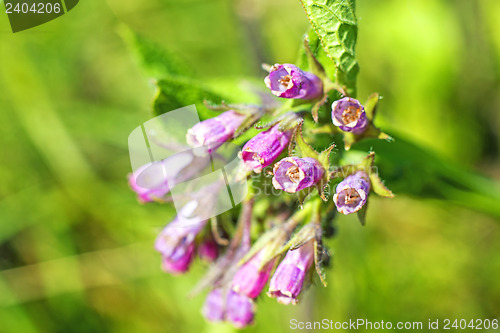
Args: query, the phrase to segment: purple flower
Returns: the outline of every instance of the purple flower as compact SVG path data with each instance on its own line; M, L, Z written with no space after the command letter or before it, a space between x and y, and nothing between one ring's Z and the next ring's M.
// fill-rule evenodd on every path
M267 130L258 134L247 142L238 156L243 160L244 165L247 170L252 170L257 173L261 173L262 169L271 164L275 160L288 144L293 130L288 130L283 132L278 129L279 125L275 125Z
M149 202L161 199L176 185L198 174L204 168L209 164L210 158L195 156L191 150L173 154L164 160L149 163L137 169L134 173L129 176L129 183L132 189L137 193L138 197L141 202Z
M168 186L166 178L164 174L164 163L161 161L146 164L135 171L134 173L129 176L129 183L131 187L138 195L138 199L142 202L150 202L162 198L170 191L170 187Z
M252 323L255 315L255 305L251 299L243 295L241 295L231 290L226 293L220 287L211 291L208 295L202 309L203 316L208 320L214 322L225 320L230 321L236 328L243 328Z
M281 263L280 263L271 279L268 294L271 297L275 297L277 301L283 304L298 303L298 296L301 292L303 287L305 276L312 264L314 259L314 240L311 240L295 250L289 250Z
M219 288L212 290L208 295L203 306L202 311L203 316L208 320L212 322L215 322L224 320L226 300L224 296L223 290Z
M193 242L184 246L177 247L171 255L162 257L162 266L163 270L170 273L174 275L182 274L188 271L191 263L194 257L195 245Z
M342 131L349 132L356 134L360 134L364 132L369 123L365 113L364 108L359 101L353 98L345 97L341 99L336 101L332 105L332 121L334 125L339 127Z
M201 259L206 261L208 262L212 262L216 260L218 256L218 247L216 243L213 239L209 238L210 239L206 239L199 245L198 250L198 254Z
M265 259L265 250L261 249L255 255L242 265L233 278L233 290L250 298L256 298L261 292L268 280L274 264L274 259L264 264L263 260Z
M361 209L366 202L370 189L370 181L368 176L364 171L359 171L354 174L347 177L336 186L336 193L333 198L339 212L347 215L356 212Z
M194 257L195 251L195 237L203 228L207 221L200 221L195 218L191 219L181 219L177 217L163 229L156 239L155 246L156 250L162 254L162 266L164 270L173 274L181 274L187 271Z
M307 157L303 158L293 157L288 157L283 159L274 165L274 169L273 171L274 175L272 182L275 188L290 193L295 193L313 185L320 181L324 174L324 170L320 163L315 159Z
M243 328L253 323L253 321L255 314L255 306L252 300L246 296L242 295L230 290L228 293L226 307L226 320L232 323L235 327L239 328Z
M271 67L269 75L264 80L266 85L274 95L284 98L299 99L314 99L320 97L323 92L323 85L321 80L315 75L311 73L302 71L301 69L294 65L290 64L276 64Z
M215 117L203 121L195 125L187 131L186 139L188 144L193 147L208 146L208 152L213 151L219 147L225 142L233 138L235 132L245 120L246 116L231 110L229 110Z

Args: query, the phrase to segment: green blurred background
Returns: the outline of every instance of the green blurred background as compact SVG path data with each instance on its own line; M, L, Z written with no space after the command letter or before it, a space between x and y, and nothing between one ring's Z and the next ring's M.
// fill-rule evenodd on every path
M294 62L302 36L309 26L299 1L281 0L152 0L147 1L111 0L103 1L83 1L69 13L42 26L12 35L5 13L0 14L0 147L0 332L216 332L233 331L227 324L206 324L200 313L203 295L188 299L186 295L206 269L198 262L187 276L171 277L160 270L160 258L152 246L157 232L174 214L163 205L140 205L126 183L126 175L131 172L126 139L134 128L152 117L153 82L145 76L117 32L123 24L181 56L201 79L226 78L263 78L260 62ZM341 321L362 318L372 321L424 321L429 319L496 318L500 315L500 220L450 203L446 200L426 199L401 194L392 200L373 199L364 229L352 216L338 218L338 235L328 244L334 254L333 267L327 271L328 287L311 287L300 306L286 307L265 296L259 299L256 323L249 331L290 332L289 319ZM376 124L388 132L392 131L455 164L499 180L500 76L500 2L496 0L421 0L357 0L359 27L357 54L361 69L357 86L361 100L376 90L383 95Z

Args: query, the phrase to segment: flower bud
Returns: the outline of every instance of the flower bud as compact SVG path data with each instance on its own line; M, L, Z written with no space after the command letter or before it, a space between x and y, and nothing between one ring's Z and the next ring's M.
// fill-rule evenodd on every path
M197 221L193 219L188 220L177 217L163 229L157 238L155 244L156 250L161 253L163 258L162 265L164 270L173 274L181 274L187 271L194 257L195 249L195 237L203 228L207 221Z
M271 67L269 75L264 80L266 85L271 91L276 96L284 98L299 99L314 99L320 97L323 92L323 83L317 76L311 73L303 71L295 65L289 64L276 64Z
M202 309L203 316L208 320L214 322L226 320L232 323L236 328L244 328L252 323L255 315L255 305L251 299L243 295L241 295L231 290L226 293L222 288L218 288L211 291L208 295Z
M262 262L266 259L265 252L265 248L259 251L250 259L242 265L233 278L233 290L250 298L256 298L260 293L269 279L269 276L274 264L274 259L266 263Z
M278 124L265 131L258 134L247 142L238 156L243 160L244 165L247 170L252 170L257 173L261 173L262 169L271 164L285 148L289 142L290 138L292 134L292 130L279 131Z
M129 183L133 191L137 193L138 199L142 202L150 202L163 197L170 191L170 187L168 186L166 178L164 174L164 165L162 161L159 161L146 164L135 171L134 173L129 176Z
M359 211L365 204L371 187L368 175L364 171L359 171L347 177L337 185L335 194L333 198L339 212L346 215Z
M349 132L356 134L360 134L365 131L369 123L364 108L359 101L353 98L345 97L341 99L336 101L332 105L332 121L334 125L339 127L342 131Z
M310 267L312 266L314 258L314 240L311 240L298 248L293 250L289 250L281 263L280 263L271 279L268 295L277 299L277 301L283 304L298 303L298 297L302 290L306 274Z
M188 130L186 137L187 142L191 147L207 146L209 153L215 150L225 142L233 138L235 132L245 120L246 116L231 110L229 110L215 117L203 121L195 125Z
M218 247L216 243L212 238L207 238L209 239L206 239L199 245L198 250L198 254L201 259L206 261L207 262L212 262L216 260L218 256Z
M163 270L170 273L175 275L184 273L188 271L191 263L194 257L195 246L194 242L180 246L176 247L170 256L162 256L162 266Z
M235 327L240 328L244 328L252 323L255 315L255 306L252 300L246 296L242 295L230 290L228 293L226 307L226 320L232 323Z
M224 296L223 290L219 288L214 289L208 294L202 309L202 314L208 321L215 322L224 320L226 300Z
M174 186L191 178L199 174L210 162L210 158L206 157L199 157L194 155L193 151L189 150L174 154L162 160L149 163L139 168L129 176L129 183L132 189L137 193L138 197L141 202L149 202L163 198Z
M289 193L294 193L314 185L320 181L324 174L324 170L321 164L316 159L307 157L303 158L293 157L287 157L275 164L273 172L274 174L272 181L274 187Z

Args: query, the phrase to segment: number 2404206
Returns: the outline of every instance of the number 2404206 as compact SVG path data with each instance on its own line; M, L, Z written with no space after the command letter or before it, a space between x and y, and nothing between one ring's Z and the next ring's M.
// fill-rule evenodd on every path
M488 319L478 319L474 320L456 319L453 321L449 319L444 319L444 325L443 329L449 330L450 329L477 329L479 330L484 329L486 330L493 329L495 330L499 328L499 322L497 318L492 320Z
M17 13L21 13L28 14L26 13L45 14L56 13L56 14L61 12L61 4L59 3L51 4L53 3L35 3L31 4L25 3L17 3L14 7L12 3L5 3L6 7L6 13L8 14Z

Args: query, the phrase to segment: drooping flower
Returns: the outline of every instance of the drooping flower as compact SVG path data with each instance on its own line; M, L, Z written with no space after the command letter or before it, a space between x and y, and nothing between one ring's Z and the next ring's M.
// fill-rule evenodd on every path
M210 161L209 157L199 157L194 155L193 152L188 150L174 154L160 161L155 161L144 165L139 168L129 176L129 183L131 187L138 195L138 199L142 202L149 202L163 198L176 185L194 176L207 166Z
M228 293L226 307L226 320L232 323L235 327L239 328L243 328L253 323L254 318L255 314L255 305L251 298L237 293L231 290Z
M252 170L257 173L261 173L262 169L270 165L279 155L285 148L289 142L290 138L292 134L292 130L279 131L279 125L275 125L269 129L258 134L247 142L238 156L243 160L244 165L247 170Z
M129 183L131 187L138 195L138 199L142 202L150 202L163 197L170 191L164 172L164 163L160 161L147 164L141 167L129 176Z
M190 265L194 257L195 245L196 244L192 243L187 244L176 247L170 256L162 256L162 266L163 270L170 273L175 275L184 273L189 270Z
M274 174L272 181L274 187L289 193L294 193L314 185L320 181L324 174L324 169L316 159L307 157L303 158L293 157L287 157L275 164L273 172Z
M209 321L216 322L225 320L231 322L236 328L243 328L253 323L253 321L255 314L255 305L251 299L243 295L241 295L231 290L226 291L221 288L216 288L209 293L203 306L202 311L203 316Z
M219 252L218 247L216 243L212 238L207 238L209 239L206 239L199 245L198 250L198 254L201 259L206 261L207 262L212 262L216 260Z
M275 260L271 260L266 263L262 261L266 259L265 254L265 248L257 252L254 256L244 263L236 273L233 279L233 290L250 298L256 298L261 292L268 280Z
M341 99L336 101L332 105L332 121L334 125L339 127L342 131L349 132L356 134L360 134L365 131L369 123L364 108L359 101L353 98L345 97Z
M320 97L323 92L323 83L317 76L311 73L303 71L295 65L289 64L276 64L271 67L269 75L265 79L265 83L274 95L284 98L299 99L314 99Z
M225 316L226 299L224 296L224 291L220 288L216 288L211 291L207 296L204 304L202 309L202 313L204 317L208 320L212 322L223 321Z
M186 137L187 142L190 146L194 147L207 146L208 152L214 151L225 142L233 138L235 132L245 120L246 116L231 110L229 110L215 117L203 121L195 125L188 130Z
M313 263L314 257L314 240L311 240L298 248L293 250L289 250L283 260L278 266L272 278L271 278L268 296L276 298L279 303L286 304L296 304L298 301L298 297L302 290L306 274Z
M366 202L368 194L369 194L371 185L368 175L364 171L359 171L347 177L337 185L335 194L333 198L339 212L346 215L356 212L361 209Z
M155 246L156 250L162 254L162 266L164 270L173 274L181 274L187 271L194 257L195 251L195 240L196 236L204 227L207 221L201 221L195 217L190 219L179 215L163 229L156 239Z

